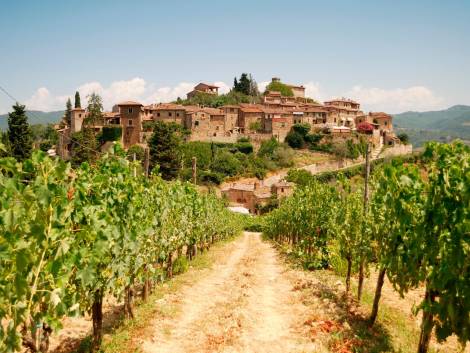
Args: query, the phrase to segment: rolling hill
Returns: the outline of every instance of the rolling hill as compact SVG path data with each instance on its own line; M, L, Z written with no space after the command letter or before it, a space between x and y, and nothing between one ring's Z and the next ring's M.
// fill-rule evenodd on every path
M51 124L58 123L65 111L54 111L50 112L34 111L27 111L28 121L31 125L36 124ZM8 114L0 115L0 130L6 130L8 125Z
M470 141L470 106L462 105L456 105L445 110L424 112L406 112L394 115L394 124L397 133L404 132L410 136L411 143L417 147L421 146L426 141L432 140L441 141L450 141L454 139L459 138L466 141Z

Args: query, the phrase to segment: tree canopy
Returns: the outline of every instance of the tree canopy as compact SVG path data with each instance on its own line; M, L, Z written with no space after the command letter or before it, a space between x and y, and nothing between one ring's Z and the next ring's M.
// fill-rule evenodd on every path
M17 103L13 107L13 112L8 114L8 135L10 155L17 159L18 161L22 161L30 157L32 152L32 134L25 110L25 106Z

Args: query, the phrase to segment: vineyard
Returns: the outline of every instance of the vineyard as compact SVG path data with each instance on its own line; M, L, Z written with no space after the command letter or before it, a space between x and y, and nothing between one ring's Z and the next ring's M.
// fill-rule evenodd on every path
M351 290L351 277L353 273L358 273L357 299L361 300L364 276L370 266L376 267L379 272L373 304L369 319L369 326L375 325L385 276L389 279L396 291L403 295L410 290L424 284L426 296L416 310L423 312L418 352L427 352L434 328L438 340L444 340L454 333L463 344L470 338L470 149L463 144L455 143L451 145L429 144L418 165L397 163L382 166L374 174L371 185L371 195L359 187L350 185L344 178L336 187L321 183L314 178L266 218L266 234L277 242L289 245L294 255L310 269L333 267L343 272L346 278L346 293Z
M23 346L34 352L47 352L51 332L61 329L61 317L91 313L93 325L92 350L97 352L102 341L103 301L105 297L111 296L124 301L125 315L131 319L134 315L133 301L138 287L145 302L155 284L165 277L172 277L173 262L185 251L191 259L216 241L240 233L240 225L215 196L199 194L191 184L175 182L168 183L155 176L147 178L139 171L140 166L122 158L123 153L116 148L115 153L104 157L93 168L86 164L74 170L68 164L57 159L51 159L41 152L34 153L31 159L18 164L13 158L0 159L0 352L16 352Z
M119 351L167 352L233 351L292 352L315 351L324 343L324 352L384 352L395 351L381 333L380 312L386 310L383 300L393 289L400 297L421 288L424 294L414 312L421 314L418 345L418 353L428 352L434 336L439 342L455 335L463 345L470 339L470 149L462 143L429 144L421 157L378 164L365 184L353 182L340 174L330 181L303 175L294 195L282 200L279 207L261 218L243 219L230 213L215 195L199 193L192 184L165 181L155 174L147 178L138 163L127 161L119 147L92 166L85 163L75 170L67 163L38 152L21 164L10 158L0 159L0 352L48 352L51 336L61 330L63 317L91 316L91 352L103 350L104 301L110 297L121 303L127 323L136 320L135 301L150 302L151 295L187 261L204 252L216 242L240 234L242 228L262 231L272 242L261 241L259 233L246 233L220 250L218 262L202 279L193 268L182 281L188 284L176 293L167 293L156 302L167 312L179 310L180 314L147 317L145 336L127 341ZM369 295L365 283L372 272L376 283L364 322L368 343L355 334L341 334L355 322L334 320L331 310L351 310ZM301 271L286 270L271 243L275 244L295 262L304 265ZM328 281L324 275L329 269L344 276L344 287L333 284L326 290ZM319 339L322 334L330 337L324 342Z

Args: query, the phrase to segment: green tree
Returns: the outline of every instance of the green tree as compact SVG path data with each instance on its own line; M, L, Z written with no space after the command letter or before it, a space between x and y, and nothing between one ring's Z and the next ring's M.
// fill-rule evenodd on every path
M70 127L71 125L71 118L72 104L70 98L68 98L66 103L65 120L66 124Z
M397 136L403 144L408 144L409 142L409 138L408 134L404 133L401 133L397 135Z
M83 127L81 131L72 134L71 141L72 146L71 148L72 152L72 156L71 161L74 166L78 166L83 163L86 162L93 164L96 160L99 154L98 149L98 142L95 135L93 130L88 127Z
M77 108L81 108L81 102L80 95L78 91L76 91L75 96L75 102L74 107Z
M248 96L252 96L255 97L259 95L259 93L256 82L253 78L251 74L243 73L242 73L238 81L236 77L234 79L233 91L235 91L243 94Z
M173 179L178 175L178 171L181 165L181 159L182 157L181 148L183 141L184 132L181 126L175 123L166 123L159 121L155 123L155 124L153 133L149 141L150 167L152 169L158 166L162 177L167 180Z
M32 134L30 125L29 125L24 105L17 103L13 106L13 112L9 113L8 118L8 129L9 149L11 156L15 157L18 161L22 161L30 157L32 152Z
M88 96L87 116L84 120L84 125L92 125L98 122L102 119L103 115L103 109L102 98L97 94L93 92L90 96Z
M293 130L291 130L287 135L285 139L285 142L291 147L297 149L304 147L305 142L302 135L299 133Z
M281 82L277 81L271 81L267 86L265 91L265 95L268 91L275 91L280 92L282 96L293 97L294 95L292 89L287 85Z

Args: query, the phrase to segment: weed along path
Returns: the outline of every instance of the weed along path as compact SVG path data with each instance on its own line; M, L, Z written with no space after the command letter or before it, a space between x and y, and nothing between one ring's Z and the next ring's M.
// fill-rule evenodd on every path
M184 287L175 294L163 298L158 304L171 307L173 314L154 318L152 325L152 334L143 341L141 347L143 351L148 353L165 352L171 353L188 352L304 352L318 351L316 345L304 335L302 330L307 309L302 303L299 293L294 290L289 274L279 260L277 253L269 243L262 241L259 233L251 233L245 232L243 236L232 244L224 257L217 260L210 272L193 284Z

